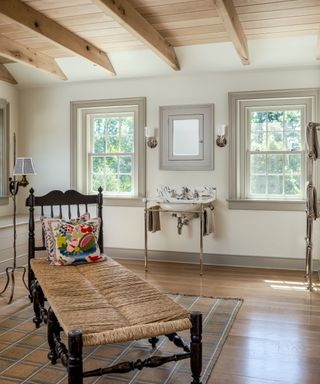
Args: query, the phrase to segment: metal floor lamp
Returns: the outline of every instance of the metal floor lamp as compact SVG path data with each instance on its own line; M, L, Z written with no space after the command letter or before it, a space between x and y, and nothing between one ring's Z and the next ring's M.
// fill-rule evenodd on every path
M35 173L32 158L15 158L15 166L13 176L13 178L9 177L9 192L13 200L13 231L14 229L13 238L13 265L6 268L6 272L7 280L4 289L0 292L0 296L6 291L9 286L11 279L11 291L8 303L9 304L12 302L14 294L15 284L15 271L19 269L23 270L22 280L26 288L28 289L27 285L24 279L26 272L26 268L23 266L17 266L17 258L16 241L17 237L16 224L16 196L18 192L20 186L25 187L29 184L27 180L26 175L35 175ZM15 134L14 136L14 159L15 157ZM21 180L16 180L16 176L22 176Z

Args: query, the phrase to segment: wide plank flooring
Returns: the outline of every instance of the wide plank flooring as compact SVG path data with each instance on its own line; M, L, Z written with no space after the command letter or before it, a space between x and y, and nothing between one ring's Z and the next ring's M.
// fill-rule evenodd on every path
M142 262L136 261L121 260L119 261L164 292L183 293L208 296L239 297L244 298L244 303L239 313L212 374L208 384L320 384L320 290L318 282L316 289L311 293L305 290L303 271L268 270L262 269L206 266L204 276L200 278L198 265L150 262L149 272L145 274ZM14 302L10 305L6 304L5 297L0 297L0 315L12 313L27 302L26 291L19 283ZM4 278L0 278L0 290L4 283Z

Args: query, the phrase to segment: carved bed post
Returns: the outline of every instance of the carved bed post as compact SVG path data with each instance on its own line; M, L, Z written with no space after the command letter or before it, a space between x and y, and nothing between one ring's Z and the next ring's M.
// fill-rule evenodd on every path
M32 285L35 279L35 277L30 264L30 260L35 257L35 237L34 230L35 232L34 213L34 205L35 199L34 194L34 190L32 187L30 190L30 194L27 200L27 204L29 207L29 228L28 249L28 279L29 297L32 303L33 299L32 294Z
M190 361L193 380L191 384L201 384L200 379L202 367L202 312L192 312L190 318L192 324L191 333L191 345L190 343L191 354Z
M103 217L102 213L103 205L103 196L102 192L103 190L101 186L98 189L98 199L97 201L98 217L102 218L101 219L101 224L99 234L98 245L99 243L100 252L102 253L104 252L103 235Z
M68 333L68 348L69 352L68 367L68 384L83 384L83 374L82 351L83 344L82 339L82 334L80 330L73 330Z

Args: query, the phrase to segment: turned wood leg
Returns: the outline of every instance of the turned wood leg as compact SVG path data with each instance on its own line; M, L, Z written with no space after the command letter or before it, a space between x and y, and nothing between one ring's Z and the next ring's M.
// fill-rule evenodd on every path
M51 307L50 306L48 310L47 331L47 338L50 350L48 354L48 358L54 366L54 364L56 364L58 357L55 346L55 337L59 337L60 333L60 326L58 321Z
M68 348L69 352L68 367L68 384L83 384L83 373L82 350L83 345L82 338L82 334L80 330L73 330L68 333Z
M191 342L190 346L191 354L190 361L193 380L191 384L201 384L200 378L201 374L202 366L202 314L199 312L193 312L190 317L192 325L191 332Z
M150 344L151 344L153 349L157 348L156 347L156 345L159 341L160 340L156 337L151 337L153 338L149 338L148 340Z
M42 322L47 323L47 311L45 308L45 300L43 292L37 280L36 279L32 282L31 286L32 292L32 300L35 316L33 319L34 324L35 322L36 328L40 328L39 327Z
M30 288L31 286L31 293L34 313L36 315L33 317L33 321L37 329L40 325L42 321L41 318L40 304L39 299L40 299L38 290L40 288L38 283L36 279L34 279L31 283Z

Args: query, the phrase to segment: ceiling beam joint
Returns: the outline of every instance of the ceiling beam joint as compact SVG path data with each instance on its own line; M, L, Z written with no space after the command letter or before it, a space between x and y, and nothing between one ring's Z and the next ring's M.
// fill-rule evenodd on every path
M93 0L106 14L110 16L131 34L147 46L163 60L175 70L180 70L180 66L174 49L172 45L132 6L128 0Z
M92 62L100 66L115 75L115 71L107 54L89 42L42 13L41 13L20 0L0 0L0 13L8 17L23 26L34 31L55 43Z
M246 37L234 5L233 0L213 0L218 13L235 48L239 55L241 60L244 65L249 65L249 56Z

